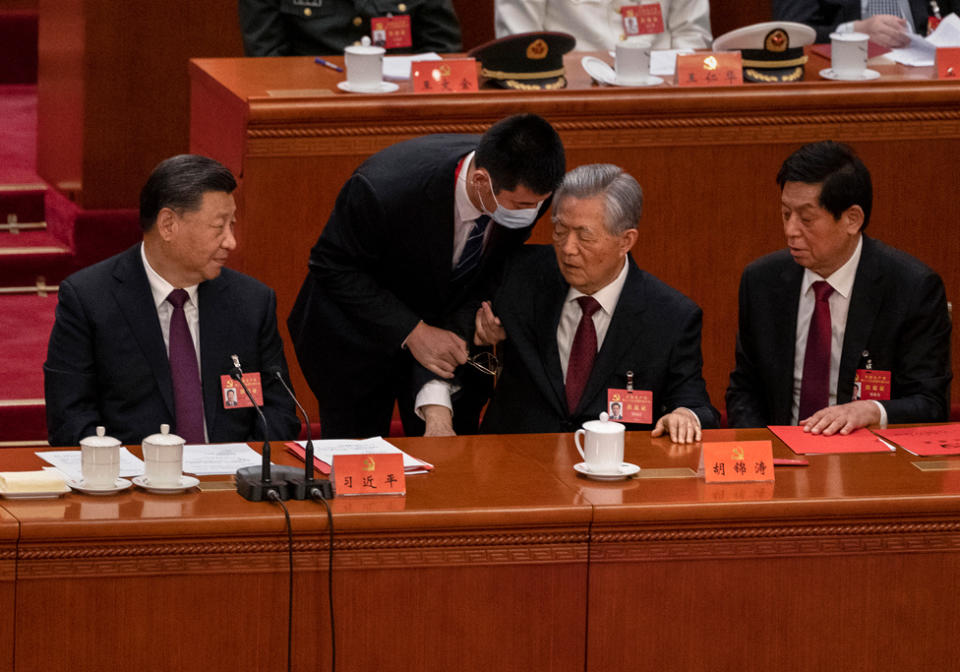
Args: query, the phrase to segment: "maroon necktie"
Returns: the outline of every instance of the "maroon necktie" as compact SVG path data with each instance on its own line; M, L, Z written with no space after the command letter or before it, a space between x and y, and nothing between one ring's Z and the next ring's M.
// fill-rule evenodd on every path
M183 306L189 297L185 289L174 289L166 299L173 305L169 336L169 357L174 394L176 417L176 431L188 444L205 443L203 417L203 407L200 375L195 347L188 327Z
M829 401L829 380L832 333L830 309L828 300L834 289L825 281L817 281L812 284L815 294L815 306L810 325L806 347L802 377L798 420L802 421L828 405Z
M569 413L574 413L580 401L583 391L592 369L593 363L597 353L597 336L592 317L595 312L601 308L600 304L591 296L582 296L577 298L582 314L572 345L568 363L565 387Z

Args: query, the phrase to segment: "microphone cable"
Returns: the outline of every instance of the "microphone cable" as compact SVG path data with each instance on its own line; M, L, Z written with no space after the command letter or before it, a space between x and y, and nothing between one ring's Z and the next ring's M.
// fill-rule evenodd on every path
M267 494L268 498L281 506L285 517L288 540L289 576L288 587L288 625L287 648L287 672L291 672L292 668L292 646L293 624L294 574L293 536L291 519L288 510L279 494L276 490L270 490Z
M326 508L329 533L328 564L328 594L329 612L331 636L331 672L336 672L336 635L334 615L333 582L334 529L332 511L328 501L323 496L318 488L312 488L309 493L309 496L316 501L319 501Z

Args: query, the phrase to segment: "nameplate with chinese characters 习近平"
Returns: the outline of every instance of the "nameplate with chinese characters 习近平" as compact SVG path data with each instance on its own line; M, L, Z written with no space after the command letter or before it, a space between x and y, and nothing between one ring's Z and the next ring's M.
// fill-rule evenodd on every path
M377 453L371 454L337 455L333 456L333 466L331 478L335 485L337 495L381 495L386 494L405 495L405 477L402 454L396 453Z

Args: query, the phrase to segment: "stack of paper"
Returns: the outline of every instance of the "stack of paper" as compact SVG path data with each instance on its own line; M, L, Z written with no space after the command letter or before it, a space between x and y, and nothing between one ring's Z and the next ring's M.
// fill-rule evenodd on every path
M329 475L334 455L400 453L403 457L404 471L406 475L425 473L433 469L433 465L410 455L402 451L379 436L362 440L324 440L314 441L315 469ZM302 460L305 460L305 441L298 441L286 443L288 450Z
M929 37L924 38L914 34L910 35L910 43L909 47L891 50L891 56L899 63L910 66L933 66L935 62L936 47L960 47L960 18L955 14L951 14L942 20L936 30Z
M878 435L912 454L919 456L948 455L960 455L960 423L944 425L877 430Z
M847 435L836 434L829 436L817 435L805 432L801 426L769 426L768 428L784 442L796 454L822 454L888 452L893 451L893 447L881 441L867 429L858 429Z

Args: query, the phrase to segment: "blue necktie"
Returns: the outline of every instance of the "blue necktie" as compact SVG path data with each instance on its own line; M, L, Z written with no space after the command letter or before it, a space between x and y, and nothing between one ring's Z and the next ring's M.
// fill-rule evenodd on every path
M456 282L460 280L476 268L481 260L484 236L490 217L486 215L482 215L476 219L470 232L462 252L452 273L451 282Z

